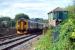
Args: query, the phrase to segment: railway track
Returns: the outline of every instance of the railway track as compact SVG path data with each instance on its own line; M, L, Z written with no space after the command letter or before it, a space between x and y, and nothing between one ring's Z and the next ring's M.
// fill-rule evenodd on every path
M2 41L2 42L6 40L14 38L20 36L16 34L12 34L14 35L11 35L0 37L0 41Z
M5 41L0 43L0 50L10 50L15 47L27 41L28 41L33 38L39 36L37 35L25 35L23 36L17 37L13 39Z

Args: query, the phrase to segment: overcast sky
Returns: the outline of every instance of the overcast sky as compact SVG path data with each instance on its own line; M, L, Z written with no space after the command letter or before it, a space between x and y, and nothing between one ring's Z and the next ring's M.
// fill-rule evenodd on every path
M29 15L30 18L41 18L48 19L48 17L47 13L52 10L56 8L56 7L60 7L63 8L71 4L72 4L72 0L0 0L0 16L11 16L9 17L14 18L16 14L20 13L24 13L28 15Z

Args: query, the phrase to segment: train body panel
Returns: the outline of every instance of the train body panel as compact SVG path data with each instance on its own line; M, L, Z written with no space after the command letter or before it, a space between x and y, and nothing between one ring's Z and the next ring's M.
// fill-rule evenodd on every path
M38 29L43 29L43 24L39 23L38 24Z
M29 33L34 32L36 32L38 28L37 24L38 23L30 20L28 20L28 31Z
M29 20L28 23L28 28L30 29L34 29L39 28L37 26L37 22L34 22Z

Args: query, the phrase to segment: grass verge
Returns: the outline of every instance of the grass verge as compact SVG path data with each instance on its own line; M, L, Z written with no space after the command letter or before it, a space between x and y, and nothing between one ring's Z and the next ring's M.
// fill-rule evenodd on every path
M42 35L41 39L39 39L37 44L35 46L35 50L51 50L49 49L53 46L50 46L53 44L51 43L52 41L52 37L51 36L52 30L48 30L45 34L46 35Z

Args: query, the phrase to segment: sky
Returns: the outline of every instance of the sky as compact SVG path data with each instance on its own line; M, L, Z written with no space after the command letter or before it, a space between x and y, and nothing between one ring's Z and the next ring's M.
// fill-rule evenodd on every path
M0 0L0 17L3 16L8 16L12 18L12 19L15 18L15 15L21 13L27 14L30 18L39 18L48 19L48 14L47 13L51 11L57 7L59 7L63 8L67 6L72 4L72 0Z

